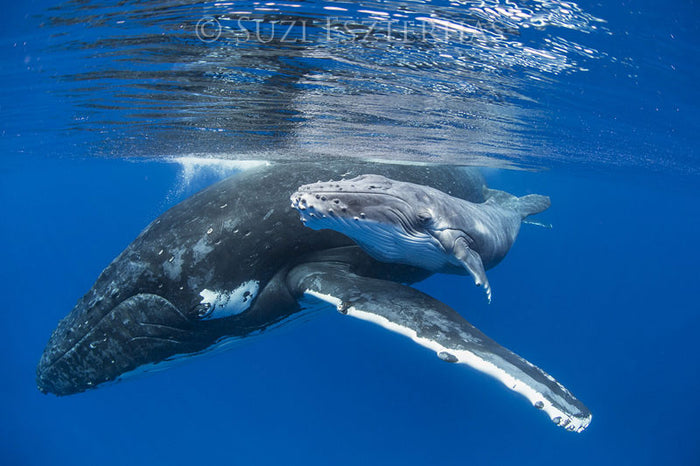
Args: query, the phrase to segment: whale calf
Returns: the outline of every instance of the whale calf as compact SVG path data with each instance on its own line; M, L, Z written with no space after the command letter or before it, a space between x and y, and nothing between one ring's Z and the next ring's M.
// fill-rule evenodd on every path
M369 254L379 261L412 265L437 273L470 273L477 286L482 286L491 301L491 289L485 270L497 265L506 255L517 237L522 220L547 209L550 205L550 198L539 195L528 195L520 198L501 191L485 189L485 202L477 203L456 197L429 186L390 179L381 175L365 174L358 177L339 181L319 182L301 186L290 198L293 208L300 212L302 223L315 230L331 229L350 237Z

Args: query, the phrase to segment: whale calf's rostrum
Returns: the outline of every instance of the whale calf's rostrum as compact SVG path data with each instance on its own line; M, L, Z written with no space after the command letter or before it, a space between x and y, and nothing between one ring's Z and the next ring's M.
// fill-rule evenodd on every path
M484 206L497 196L487 189L477 169L389 165L355 162L326 161L322 163L275 163L241 172L190 197L155 219L100 275L94 285L61 322L51 336L37 367L37 383L40 391L69 396L139 372L158 370L175 361L226 346L231 342L260 335L329 303L345 315L376 323L434 351L443 361L470 366L490 375L521 394L566 430L581 431L587 427L592 417L584 405L548 374L488 338L450 307L408 286L438 271L450 271L450 267L432 256L430 265L423 261L396 261L367 250L366 242L331 229L312 230L299 221L298 214L289 204L289 198L298 188L320 179L354 178L372 172L393 183L406 183L438 190L448 197ZM478 252L486 269L501 259L469 244L470 248ZM340 211L354 209L355 205L338 197L329 200ZM374 211L362 212L357 217L373 218ZM454 269L464 270L460 262L451 264Z

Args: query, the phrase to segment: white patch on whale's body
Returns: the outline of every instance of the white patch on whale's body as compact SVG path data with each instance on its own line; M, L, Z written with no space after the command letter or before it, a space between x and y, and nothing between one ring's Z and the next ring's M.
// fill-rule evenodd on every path
M216 319L221 318L228 317L242 313L248 309L257 295L259 288L259 281L251 280L243 283L232 291L217 291L205 289L199 293L202 298L200 304L209 305L211 310L202 320Z
M214 247L210 244L208 236L204 236L193 246L192 251L192 257L194 262L197 263L204 259L208 254L214 250Z
M182 271L182 267L184 263L183 254L184 256L185 251L182 247L178 249L173 251L172 254L166 261L162 263L163 270L165 274L170 280L175 281L179 281Z

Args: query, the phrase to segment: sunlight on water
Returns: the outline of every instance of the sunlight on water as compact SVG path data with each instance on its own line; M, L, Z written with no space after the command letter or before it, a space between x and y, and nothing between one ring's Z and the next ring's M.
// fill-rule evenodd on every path
M225 153L230 158L256 159L256 154L274 152L275 158L299 160L328 155L508 167L538 166L554 153L542 130L547 118L537 99L561 77L590 68L590 61L614 60L587 43L591 37L606 34L605 22L570 2L542 1L502 2L494 1L331 2L123 2L114 7L98 2L67 2L49 11L42 25L53 36L43 66L58 77L63 86L53 92L70 97L74 116L64 129L90 133L88 150L92 154L161 156L194 153ZM68 54L81 58L68 68L58 59Z
M202 2L180 1L126 2L68 1L27 18L24 31L7 44L12 58L0 72L5 85L0 91L6 122L1 134L18 152L69 156L148 157L216 153L232 159L305 160L330 156L392 161L465 164L504 168L546 168L575 165L696 173L697 95L690 92L696 80L691 7L679 7L646 17L628 6L543 0L311 2ZM16 95L23 95L22 105L16 105ZM56 145L45 142L59 136Z

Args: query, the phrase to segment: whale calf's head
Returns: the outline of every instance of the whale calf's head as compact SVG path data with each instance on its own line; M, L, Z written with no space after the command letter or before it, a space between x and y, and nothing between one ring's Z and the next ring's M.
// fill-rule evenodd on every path
M459 252L454 249L459 237L470 242L469 232L464 231L465 222L455 217L455 203L465 202L430 187L392 180L379 175L363 175L352 179L339 181L319 182L302 186L291 197L292 207L300 212L302 222L309 228L335 230L351 238L369 254L380 261L408 264L435 272L444 271L461 272L465 268Z

